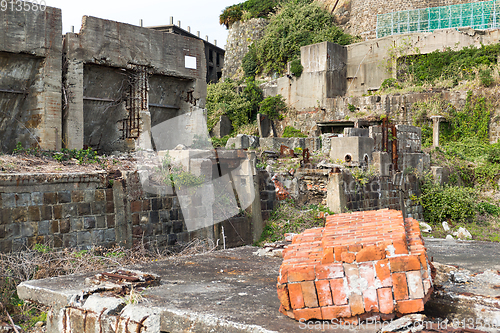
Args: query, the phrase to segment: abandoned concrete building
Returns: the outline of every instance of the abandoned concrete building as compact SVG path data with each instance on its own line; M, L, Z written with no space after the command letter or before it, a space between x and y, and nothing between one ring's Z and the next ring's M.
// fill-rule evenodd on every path
M207 83L217 83L222 76L222 69L224 65L224 60L225 50L217 46L217 41L214 41L214 43L210 43L207 35L205 40L203 40L205 45L205 52L207 71L206 70ZM193 38L201 39L199 30L196 35L191 33L191 29L188 25L187 30L181 28L181 23L179 20L175 26L173 18L171 16L169 25L159 26L152 26L147 28L159 31L177 34Z

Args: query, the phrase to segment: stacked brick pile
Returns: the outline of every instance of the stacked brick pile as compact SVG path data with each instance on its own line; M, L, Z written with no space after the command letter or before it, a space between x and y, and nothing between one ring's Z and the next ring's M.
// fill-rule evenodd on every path
M431 266L427 257L418 222L411 218L404 220L400 211L387 210L369 211L329 216L325 228L310 229L294 237L291 245L285 249L277 286L281 312L297 320L321 319L326 320L338 319L347 322L356 322L370 318L386 320L391 319L395 316L423 311L425 303L432 293Z

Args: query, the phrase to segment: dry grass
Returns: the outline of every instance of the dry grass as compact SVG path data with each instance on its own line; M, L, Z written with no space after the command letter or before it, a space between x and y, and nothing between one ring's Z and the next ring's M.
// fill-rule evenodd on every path
M94 247L88 250L68 249L56 250L44 245L37 245L33 248L19 252L6 254L0 253L0 321L9 322L7 312L11 315L15 323L27 330L31 330L38 321L45 321L47 308L41 305L21 300L17 297L16 286L21 282L31 280L78 273L90 272L162 260L175 260L182 257L211 252L216 249L216 245L210 240L196 239L180 248L177 253L165 249L161 249L153 245L143 244L131 249L126 249L118 246L108 249L100 247ZM1 304L5 307L3 312Z

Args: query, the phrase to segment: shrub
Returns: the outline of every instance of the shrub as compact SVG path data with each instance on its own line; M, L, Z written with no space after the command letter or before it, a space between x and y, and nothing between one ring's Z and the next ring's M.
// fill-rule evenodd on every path
M260 113L268 115L271 119L279 119L280 115L285 113L287 110L287 106L284 99L280 94L275 96L270 96L263 100L260 104Z
M250 119L252 120L256 119L256 114L258 113L260 104L263 100L263 93L255 81L253 77L248 77L245 82L246 86L243 91L243 95L251 104L251 110Z
M244 71L245 75L245 77L253 77L256 75L258 67L258 60L256 50L253 44L249 47L249 50L242 60L242 67Z
M481 83L484 87L488 87L492 85L494 82L494 80L492 76L492 72L491 69L487 68L489 69L481 70L479 73Z
M400 89L400 87L401 87L396 79L392 78L387 78L389 79L385 79L381 85L382 90L383 89L394 88Z
M437 50L428 54L420 55L406 56L398 61L398 65L403 67L398 71L398 77L406 76L410 78L417 84L422 84L425 82L432 82L442 77L453 80L457 84L459 80L474 78L475 74L474 68L478 68L481 66L491 67L497 63L497 57L500 53L500 44L495 44L491 45L483 45L479 48L472 46L466 47L459 51L454 51L450 49L443 51ZM483 85L492 85L491 71L489 77L486 71Z
M303 71L303 67L301 63L300 59L296 59L292 61L290 65L290 69L291 73L297 77L300 77Z
M243 13L241 5L237 4L238 5L233 5L225 8L223 12L219 17L219 21L220 25L225 25L228 30L231 26L231 25L238 21L240 21L242 18Z
M249 101L242 95L236 92L237 84L229 80L225 80L214 84L209 84L207 87L207 100L206 104L207 112L207 120L208 130L211 131L219 119L220 115L225 114L229 117L235 130L248 122L252 111L252 103Z
M291 126L286 126L283 133L283 137L287 138L288 137L308 137L299 130Z
M459 222L467 222L477 215L477 206L478 196L477 191L472 188L446 185L441 185L435 184L432 180L428 179L422 186L422 194L419 200L424 210L424 216L425 220L435 224L448 219Z
M303 46L321 42L328 41L344 45L352 43L355 39L351 36L345 33L333 24L333 16L318 4L309 0L291 0L281 4L276 13L271 15L269 25L266 27L263 38L255 42L258 59L259 72L267 74L276 72L283 73L288 62L300 56L300 47Z
M276 7L278 3L278 0L248 0L241 4L243 9L248 12L252 18L267 18L269 14L274 12Z

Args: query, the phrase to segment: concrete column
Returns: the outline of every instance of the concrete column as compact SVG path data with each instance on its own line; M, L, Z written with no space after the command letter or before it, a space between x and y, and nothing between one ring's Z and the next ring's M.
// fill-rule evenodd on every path
M433 147L439 147L439 125L442 119L444 119L444 117L440 116L431 116L431 118L433 122Z
M342 173L335 173L330 175L329 180L327 186L327 207L331 210L336 213L340 213L345 212L346 208L346 204L347 202L344 189Z
M63 120L63 146L69 149L82 149L84 144L84 126L83 103L83 89L84 65L82 61L68 60L67 71L65 74L65 94L63 94L63 99L67 100L67 104L65 112L66 116Z

